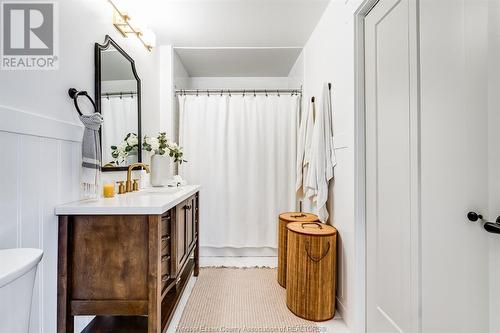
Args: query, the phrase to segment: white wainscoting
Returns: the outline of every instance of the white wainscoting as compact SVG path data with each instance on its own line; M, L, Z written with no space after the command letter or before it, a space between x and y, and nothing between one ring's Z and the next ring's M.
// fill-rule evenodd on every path
M78 133L79 126L33 115L26 116L25 112L9 109L1 107L2 123L0 127L0 155L2 160L0 164L0 248L33 247L43 249L44 255L38 268L33 297L30 327L30 333L56 333L57 283L57 241L58 235L57 218L54 214L54 208L57 204L77 200L79 196L79 180L81 153L81 137ZM82 319L77 324L80 328L88 320ZM12 120L22 118L23 122Z

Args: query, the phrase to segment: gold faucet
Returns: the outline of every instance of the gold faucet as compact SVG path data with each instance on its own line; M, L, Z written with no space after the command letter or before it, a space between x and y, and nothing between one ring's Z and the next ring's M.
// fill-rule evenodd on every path
M132 192L133 190L131 175L131 172L134 168L141 167L145 169L147 173L150 173L150 169L149 166L143 163L134 163L130 165L129 165L127 174L126 187L126 192Z

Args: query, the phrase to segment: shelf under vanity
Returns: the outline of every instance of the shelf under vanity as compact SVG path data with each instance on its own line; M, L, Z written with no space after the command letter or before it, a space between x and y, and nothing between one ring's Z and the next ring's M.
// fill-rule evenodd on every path
M178 188L153 189L130 193L110 199L88 200L58 206L55 211L59 218L58 299L58 332L74 332L73 316L84 315L96 316L83 332L140 332L157 333L166 331L191 274L198 275L199 269L198 237L199 223L199 186L185 186Z

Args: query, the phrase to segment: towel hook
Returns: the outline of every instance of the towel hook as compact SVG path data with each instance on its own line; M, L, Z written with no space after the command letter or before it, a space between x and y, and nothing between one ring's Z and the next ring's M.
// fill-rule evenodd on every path
M94 109L94 112L97 112L97 108L95 103L93 99L90 97L86 91L78 91L74 88L70 88L68 91L69 96L73 99L75 107L80 116L82 116L83 115L78 105L78 104L77 100L79 96L84 96L88 98L91 103ZM109 94L108 97L109 99Z

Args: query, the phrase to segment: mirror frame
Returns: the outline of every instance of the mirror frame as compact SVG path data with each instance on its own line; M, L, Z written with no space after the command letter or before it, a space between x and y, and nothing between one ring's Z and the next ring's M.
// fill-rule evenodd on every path
M142 162L142 143L141 120L141 81L137 73L134 59L124 50L107 34L103 44L95 43L94 53L95 61L95 100L97 111L101 113L101 60L101 52L108 49L112 46L130 62L132 71L137 83L137 100L138 122L138 143L139 147L138 156L138 162ZM108 167L104 168L102 164L102 155L101 158L101 171L105 172L116 171L128 171L128 166L112 167ZM99 132L100 132L101 148L101 156L102 154L102 126Z

